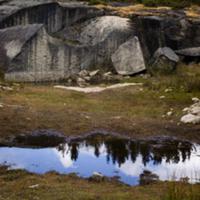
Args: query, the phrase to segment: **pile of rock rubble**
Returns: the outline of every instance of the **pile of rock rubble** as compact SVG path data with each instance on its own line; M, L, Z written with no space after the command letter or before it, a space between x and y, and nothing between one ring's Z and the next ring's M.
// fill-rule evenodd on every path
M183 111L186 114L182 116L181 121L182 123L189 124L200 124L200 99L195 97L196 98L192 98L193 104L189 107L184 108Z

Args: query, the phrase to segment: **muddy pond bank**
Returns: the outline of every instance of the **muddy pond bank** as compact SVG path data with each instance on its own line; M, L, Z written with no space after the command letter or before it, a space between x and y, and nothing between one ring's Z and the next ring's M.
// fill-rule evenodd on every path
M191 183L198 183L200 179L198 175L200 172L199 163L200 145L188 141L180 140L174 137L153 137L141 140L135 140L112 133L111 134L104 132L91 133L85 136L75 137L70 137L66 138L59 133L48 131L36 131L29 135L20 135L13 139L13 145L0 147L0 165L6 166L10 169L23 169L36 174L43 174L52 171L62 174L67 174L74 173L83 178L91 178L97 181L112 178L129 185L147 184L161 180L174 180L179 181L186 178Z

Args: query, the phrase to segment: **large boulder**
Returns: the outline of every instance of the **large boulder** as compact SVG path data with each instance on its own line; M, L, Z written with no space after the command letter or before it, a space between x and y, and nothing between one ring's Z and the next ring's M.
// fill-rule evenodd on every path
M200 62L200 47L191 47L193 48L188 48L177 50L176 52L182 59L184 61L187 63L192 62Z
M164 48L158 48L156 52L154 54L152 61L151 60L150 71L152 73L170 73L174 71L178 62L179 62L179 58L176 54L171 48L167 47L162 47Z
M194 47L192 48L188 48L177 50L176 53L183 56L199 57L200 57L200 47Z
M65 29L60 33L60 37L63 37L64 41L69 41L74 43L78 47L88 47L92 53L88 56L90 57L85 57L85 60L91 60L90 66L95 67L93 66L103 67L107 66L111 66L111 56L118 48L122 43L126 42L129 38L133 36L133 30L132 24L130 19L117 16L102 16L100 17L92 18L92 19L84 21L80 23L75 23L74 25L70 26Z
M112 61L115 68L118 74L125 75L130 75L138 73L143 71L146 69L142 51L138 37L135 37L120 45L116 52L112 55Z

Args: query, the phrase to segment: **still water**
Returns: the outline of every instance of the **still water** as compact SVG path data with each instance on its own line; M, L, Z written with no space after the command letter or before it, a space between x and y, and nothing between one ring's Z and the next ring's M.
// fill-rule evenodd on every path
M56 147L34 148L6 147L0 147L0 165L5 165L9 166L9 169L24 169L30 172L41 174L51 171L55 171L62 174L75 173L82 177L90 177L95 171L109 177L118 176L121 181L130 185L137 185L139 182L139 176L144 170L148 170L158 175L160 180L178 180L183 177L187 177L190 178L190 182L198 182L200 177L200 145L194 144L184 141L165 139L167 140L147 140L133 141L115 136L103 135L100 134L87 137L88 138L72 140L64 144L60 144Z

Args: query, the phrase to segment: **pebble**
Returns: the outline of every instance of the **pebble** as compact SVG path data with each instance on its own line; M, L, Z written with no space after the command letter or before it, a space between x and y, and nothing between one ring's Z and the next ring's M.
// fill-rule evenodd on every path
M29 186L29 188L34 189L34 188L38 188L39 186L39 184L37 184Z
M200 102L200 99L196 97L193 97L192 100L195 104L196 103Z
M93 172L93 176L98 176L103 177L103 175L101 173L97 172Z
M173 114L172 110L171 112L170 110L168 113L167 111L167 116L172 116Z
M166 90L165 88L165 93L172 92L172 89L171 88L167 88Z
M165 98L165 96L161 96L158 98L163 99Z

